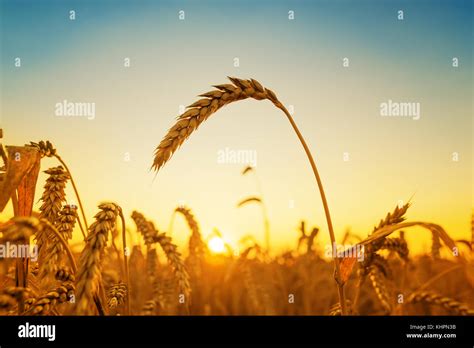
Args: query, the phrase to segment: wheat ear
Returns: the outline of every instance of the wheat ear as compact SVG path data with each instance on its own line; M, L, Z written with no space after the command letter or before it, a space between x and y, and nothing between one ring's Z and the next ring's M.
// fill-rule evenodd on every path
M258 100L269 100L285 114L302 145L309 161L320 193L324 209L332 246L336 246L336 241L331 218L327 201L321 179L312 155L308 147L304 138L298 128L291 115L286 108L278 99L275 93L269 89L264 87L257 81L253 79L247 80L232 77L228 77L232 84L215 85L215 90L202 94L203 99L201 99L189 106L187 111L178 117L178 121L168 132L155 150L154 160L151 168L157 171L170 159L173 154L184 142L201 123L223 106L233 102L250 98ZM344 284L341 278L340 267L340 261L337 257L337 255L333 255L334 266L335 270L334 274L338 290L339 300L343 314L347 314L344 290Z
M43 172L49 175L46 181L43 194L41 198L42 204L40 208L40 217L45 219L54 225L56 223L63 204L66 200L65 195L65 187L69 176L62 166L58 166L49 169ZM35 237L39 253L39 257L42 261L46 253L46 249L51 240L51 236L46 234L47 231L38 231Z
M175 244L173 244L171 238L164 233L160 234L151 222L146 220L141 213L134 211L132 214L132 218L141 234L151 239L152 243L158 243L163 250L170 264L174 271L180 293L184 294L186 298L191 294L191 290L189 280L189 276L185 266Z
M401 258L406 261L408 260L409 251L407 243L404 239L400 238L386 238L383 243L381 249L384 249L396 252L400 257Z
M127 287L125 283L121 282L116 284L115 284L110 287L107 292L108 301L108 305L110 309L115 309L120 305L124 303L124 300L126 296L127 291Z
M50 313L54 308L58 304L65 303L71 301L74 297L74 284L70 281L66 281L59 286L52 290L47 292L46 294L36 299L27 300L25 304L26 304L28 308L25 314L28 315L46 315Z
M86 234L84 230L88 230L88 225L83 206L74 180L72 176L71 172L68 167L64 161L57 152L56 148L52 144L52 143L48 141L44 142L45 141L41 141L37 143L31 142L27 145L35 148L39 151L41 158L46 157L55 157L62 165L68 173L72 185L76 196L78 201L85 227L84 228L78 219L79 225L84 238L86 240Z
M40 266L39 271L39 277L42 278L49 275L54 275L59 268L61 257L66 251L65 251L63 246L53 233L49 240L43 261ZM77 216L76 209L66 204L60 212L56 224L57 230L66 243L72 236L72 231L74 227Z
M207 248L204 242L203 242L200 230L199 225L196 219L189 208L183 207L179 207L175 209L175 212L182 214L185 218L188 225L191 230L191 235L188 246L189 250L189 260L193 268L199 272L200 272L200 264L203 259L206 252Z
M359 268L359 275L356 287L356 292L353 303L354 308L357 308L360 295L360 292L366 276L370 271L372 265L375 260L380 257L376 252L381 248L391 249L389 248L394 246L395 242L391 241L387 242L387 238L382 238L374 242L372 242L365 246L364 255L364 259ZM375 226L371 234L384 227L401 223L405 220L405 215L411 203L407 203L401 207L397 205L393 211L394 212L388 212L385 218L380 220L379 224ZM400 257L408 256L408 253L404 250L403 243L407 245L403 237L396 243L400 244L397 246Z
M341 308L339 303L335 303L337 304L332 305L329 310L329 315L332 316L341 316ZM353 310L352 306L352 302L348 299L346 301L346 306L348 309L348 314L351 315L356 315L357 313Z
M386 286L384 277L380 269L376 266L370 266L369 277L371 281L372 286L382 306L387 313L391 313L391 306L389 298L389 294Z
M115 228L117 218L119 213L119 209L117 205L113 203L104 203L98 206L100 210L95 216L96 221L89 227L89 234L86 240L86 245L80 257L80 266L76 276L76 283L77 291L75 308L76 307L77 314L91 314L91 306L94 294L95 296L99 289L100 271L102 260L102 255L106 246L109 234Z
M470 315L470 316L474 315L474 309L469 308L468 305L448 297L443 296L429 291L422 291L411 294L407 301L409 303L413 303L422 302L427 303L433 305L437 305L441 306L447 310L457 315Z

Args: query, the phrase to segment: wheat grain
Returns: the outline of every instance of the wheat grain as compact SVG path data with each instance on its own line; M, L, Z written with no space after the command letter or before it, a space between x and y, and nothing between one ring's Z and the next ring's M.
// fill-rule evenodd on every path
M120 282L111 286L108 290L107 294L108 300L108 305L110 309L114 309L118 307L120 305L124 303L124 299L126 295L127 291L127 287L124 283Z
M56 273L55 276L56 280L58 280L62 282L73 282L75 281L75 277L71 270L67 268L59 268Z
M25 302L28 309L25 314L30 315L47 315L54 309L57 304L65 303L71 301L74 297L74 284L69 281L63 283L59 286L52 290L47 292L46 294L36 299L30 299Z

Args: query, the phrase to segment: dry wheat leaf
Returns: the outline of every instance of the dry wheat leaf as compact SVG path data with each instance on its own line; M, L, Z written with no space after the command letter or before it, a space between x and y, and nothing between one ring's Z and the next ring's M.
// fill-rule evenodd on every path
M37 160L32 167L23 178L20 184L17 189L18 193L18 208L19 216L30 216L32 211L37 180L40 168L40 159L39 154Z
M40 153L35 149L30 147L10 146L6 146L9 160L7 165L7 169L4 180L0 182L0 212L3 211L6 205L13 193L15 189L17 189L25 175L34 168L36 164L40 161Z

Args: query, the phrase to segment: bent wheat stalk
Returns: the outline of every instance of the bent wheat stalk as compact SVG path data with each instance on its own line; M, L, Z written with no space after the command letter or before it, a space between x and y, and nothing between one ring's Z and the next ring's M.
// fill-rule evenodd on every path
M125 287L130 290L130 282L128 262L128 257L129 251L127 246L126 237L126 230L125 217L124 217L122 209L117 204L117 208L119 209L119 215L121 220L122 226L122 231L123 253L124 260L123 261L124 265L125 279ZM130 316L130 298L129 291L125 291L126 307L126 314Z
M286 115L291 125L302 145L312 168L322 200L331 241L333 247L336 242L328 205L321 179L312 155L308 147L304 138L298 128L291 115L286 108L278 99L274 92L267 88L265 88L257 81L253 79L245 80L237 78L229 77L232 84L224 84L213 86L217 89L200 95L205 98L199 100L188 107L188 110L178 117L176 124L169 130L158 146L155 151L152 169L157 171L169 161L173 154L198 127L214 113L222 107L233 102L250 98L258 100L269 100ZM340 272L340 261L334 253L333 258L335 270L334 274L338 289L339 301L343 315L347 314L345 297L344 292L344 283L341 279Z

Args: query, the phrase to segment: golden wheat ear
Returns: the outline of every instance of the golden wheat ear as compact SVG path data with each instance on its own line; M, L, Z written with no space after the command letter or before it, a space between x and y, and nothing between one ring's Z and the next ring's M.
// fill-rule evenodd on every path
M171 127L156 149L154 155L154 160L151 169L157 171L166 164L175 152L184 142L205 120L222 107L233 102L250 98L257 100L269 100L278 107L280 104L274 92L264 87L257 81L253 79L247 80L231 77L227 77L233 84L226 84L214 85L215 90L198 95L203 98L188 106L186 111L178 117L175 125Z
M228 77L232 84L215 85L215 90L199 95L205 97L187 107L189 109L179 116L176 123L168 132L155 150L153 163L151 169L157 171L167 163L174 153L195 130L210 116L223 106L237 101L250 98L258 100L269 100L284 113L301 143L309 161L319 190L324 208L329 233L331 241L331 245L335 245L336 241L327 201L321 179L318 172L315 162L303 136L299 130L293 118L286 108L278 99L275 93L269 89L262 86L259 82L254 79L245 80L233 77ZM335 278L338 289L339 301L341 308L342 314L346 314L346 304L344 292L344 282L342 281L340 269L340 260L333 255L335 270Z

